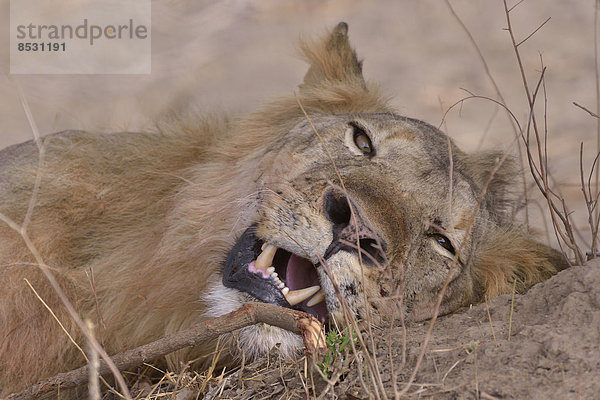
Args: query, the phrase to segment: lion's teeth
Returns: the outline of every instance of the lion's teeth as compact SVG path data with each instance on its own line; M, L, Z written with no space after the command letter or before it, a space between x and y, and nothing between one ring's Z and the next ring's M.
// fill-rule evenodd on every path
M290 291L285 295L284 295L289 304L293 306L300 303L310 297L316 293L320 290L320 286L316 285L302 289Z
M310 307L311 307L324 301L325 299L325 295L322 289L321 289L307 302L307 306Z
M290 289L287 287L285 287L281 289L281 293L285 296L289 293Z
M279 289L283 289L285 286L285 284L284 283L280 281L277 286L278 286Z
M266 271L268 274L272 274L275 270L275 268L271 266L272 267L267 268Z
M257 269L266 270L267 268L272 266L273 259L277 250L276 246L269 244L265 245L267 246L263 246L263 250L260 254L255 261L255 266Z
M271 272L273 273L270 273L270 276L273 278L277 278L278 276L279 275L275 272Z

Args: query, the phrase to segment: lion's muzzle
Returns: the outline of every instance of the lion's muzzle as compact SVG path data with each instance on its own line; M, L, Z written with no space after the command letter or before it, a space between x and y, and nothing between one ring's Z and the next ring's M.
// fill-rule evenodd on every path
M387 247L386 243L375 232L370 226L368 220L353 201L341 191L332 189L326 192L323 201L323 206L326 217L332 222L333 241L325 252L324 259L328 259L334 254L341 250L347 251L351 253L357 253L362 260L367 265L382 265L385 259L384 255Z
M386 245L369 225L368 220L350 196L339 190L329 188L322 197L322 209L323 215L331 225L332 240L323 254L311 255L307 249L304 254L296 254L274 245L269 238L259 238L256 233L258 224L253 224L242 234L230 251L223 270L223 285L248 293L260 301L297 309L313 314L323 321L328 321L330 313L326 304L326 295L322 287L331 287L320 280L327 279L319 270L325 263L342 250L367 266L384 265ZM315 266L309 259L318 260Z

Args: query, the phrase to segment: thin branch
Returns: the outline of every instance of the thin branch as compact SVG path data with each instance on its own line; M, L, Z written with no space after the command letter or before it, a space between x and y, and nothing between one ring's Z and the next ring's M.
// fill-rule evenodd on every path
M448 154L449 160L449 172L448 197L447 202L448 200L448 214L449 218L453 218L453 209L452 205L453 195L453 184L454 174L453 176L454 168L454 164L451 139L447 135ZM450 226L454 226L454 221L451 221Z
M88 391L89 395L88 400L101 400L101 394L99 382L99 376L98 371L99 365L99 359L97 351L95 350L93 346L89 346L88 381L89 379ZM88 331L92 336L94 333L94 325L92 321L86 318L86 326L88 327Z
M58 324L70 341L80 352L87 361L89 361L85 352L81 347L75 340L60 320L52 309L40 295L27 278L24 278L25 281L34 294L37 298L47 310Z
M596 245L597 247L598 224L594 220L594 211L598 204L598 196L596 196L594 200L592 196L591 182L592 176L600 155L599 153L595 158L588 179L586 191L586 185L584 179L583 154L583 141L580 145L580 170L581 188L588 213L588 221L592 235L592 240L590 253L592 258L595 258L597 251Z
M500 104L502 104L512 128L515 137L518 137L521 131L520 126L517 130L518 124L514 124L516 120L508 108L502 92L493 76L486 60L479 46L468 28L452 7L449 0L445 0L448 8L451 13L466 34L481 61L487 76L494 88ZM528 200L527 183L525 175L525 167L523 159L523 153L520 142L517 142L517 147L523 186L523 193L526 202ZM525 224L529 227L529 213L527 208L525 208ZM510 9L510 10L518 5L525 0L522 0Z
M60 285L54 276L50 267L45 263L38 250L29 236L27 229L36 204L41 181L45 152L45 142L42 143L38 128L36 124L25 96L18 82L13 80L16 85L21 103L30 125L39 154L37 171L34 186L30 197L27 211L23 221L20 226L15 222L4 214L0 212L0 219L21 236L28 249L34 257L38 266L52 287L67 310L68 313L85 336L89 343L108 364L126 399L132 399L124 379L110 360L109 356L95 338L89 334L86 326L66 296Z
M519 6L519 5L525 1L526 0L521 0L514 5L508 10L509 13L514 9Z
M357 238L356 243L357 248L360 249L358 226L359 226L357 219L355 208L350 200L350 197L340 173L332 156L325 144L322 138L305 109L299 97L296 95L296 101L310 126L319 140L329 159L340 183L343 192L346 197L347 203L351 213L352 222L355 228L355 233ZM376 361L376 354L373 352L373 358L367 353L367 362L372 373L372 379L378 378L374 381L375 394L379 399L380 391L385 400L388 398L383 387L378 363ZM344 297L340 293L334 278L330 272L324 260L320 261L333 284L337 296L343 306L345 317L353 325L357 332L359 331L357 323L353 315L350 314L350 309ZM375 347L373 336L371 329L371 317L369 309L367 307L367 328L371 341L371 346ZM361 278L364 283L365 280L364 271L364 267L362 259L362 251L358 251L358 259L361 270ZM363 348L367 348L359 334L359 340ZM363 294L365 304L369 304L365 291ZM355 353L354 343L351 341L352 348Z
M65 294L60 285L51 271L50 267L44 262L42 257L25 230L4 214L0 212L0 220L7 224L11 228L20 234L28 249L34 257L40 269L52 287L72 318L88 341L108 364L126 399L132 399L124 379L103 348L93 336L88 333L87 328L85 324Z
M485 307L486 305L486 310L490 326L491 331L493 338L493 340L496 348L498 345L495 333L493 326L492 320L488 304L487 297L487 293L484 297Z
M45 157L45 142L42 142L38 127L33 116L29 105L21 87L17 80L12 79L16 86L18 95L23 109L25 113L37 146L39 151L38 158L38 167L36 171L36 176L32 194L29 201L28 208L21 226L21 231L26 231L28 225L34 210L41 182Z
M600 5L600 0L596 0L594 10L594 66L595 78L596 100L596 115L600 115L600 82L598 40L598 16ZM600 194L600 169L596 169L595 180L595 191L596 195ZM597 121L597 133L596 153L600 155L600 117ZM596 218L597 224L600 223L600 209L596 209Z
M482 99L490 101L505 109L513 120L517 126L518 131L522 133L522 129L516 117L510 110L507 106L499 101L494 99L487 96L475 95L471 95L461 99L457 101L449 107L442 117L442 121L438 127L438 129L441 127L445 120L447 115L453 108L467 100L474 99Z
M524 39L519 42L516 46L518 47L525 42L530 38L543 27L546 23L550 21L551 17L549 17L529 35Z
M596 118L600 118L600 115L596 114L598 113L593 112L587 108L581 105L576 102L572 102L572 104L581 109L585 111L591 115L591 116Z
M533 93L530 90L518 46L516 42L509 11L506 0L503 0L507 24L507 28L516 58L529 107L529 115L527 127L527 135L525 141L527 152L528 161L534 180L540 191L546 199L555 229L555 232L560 235L566 246L572 250L575 256L577 264L581 265L584 261L574 236L568 213L561 213L565 210L564 199L560 199L563 204L563 211L558 208L551 196L553 194L549 187L547 172L547 162L542 153L542 145L538 126L534 108L537 94L541 84L545 83L544 76L545 68L542 62L542 72ZM538 164L536 165L531 154L529 136L532 126L537 144L537 150ZM558 217L561 221L566 233L556 226Z
M307 354L311 356L319 353L326 348L324 335L321 323L314 317L306 313L265 303L249 303L237 310L228 314L202 322L186 330L169 335L151 343L114 355L111 359L119 370L126 370L161 357L183 348L193 346L216 339L221 335L254 324L263 323L281 328L303 336ZM29 400L56 391L60 386L60 390L77 387L87 382L89 374L89 364L80 368L64 373L59 374L36 384L21 392L10 395L6 400ZM101 360L97 369L98 375L104 375L111 372L106 362Z
M511 302L509 318L508 331L508 335L507 339L510 343L511 337L512 328L512 324L514 309L514 302L515 298L516 286L517 279L516 278L513 280L513 284L511 296Z
M440 311L441 304L446 290L452 279L452 271L457 265L459 257L464 247L466 242L462 242L460 246L457 250L451 263L449 269L446 279L439 293L432 317L416 363L412 373L408 381L405 386L396 396L399 397L406 395L412 384L413 384L422 362L429 342L431 338L434 326ZM488 179L485 183L481 190L480 196L473 211L468 222L465 237L469 235L486 194L489 186L499 169L507 159L509 153L505 152L503 156L498 162L492 170ZM516 143L516 137L512 144Z

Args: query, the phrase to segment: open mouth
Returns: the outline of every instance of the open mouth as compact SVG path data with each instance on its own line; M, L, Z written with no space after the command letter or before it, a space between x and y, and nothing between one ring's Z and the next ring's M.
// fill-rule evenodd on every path
M223 275L223 283L226 287L230 287L246 292L260 301L274 304L284 307L297 309L311 314L326 323L328 319L328 312L325 300L325 295L320 285L317 269L311 261L261 240L254 234L255 227L251 226L243 233L230 252L224 266Z

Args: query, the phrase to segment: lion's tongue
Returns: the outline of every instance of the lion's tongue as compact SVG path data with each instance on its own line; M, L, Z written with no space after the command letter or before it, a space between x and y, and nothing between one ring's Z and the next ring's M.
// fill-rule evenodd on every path
M312 263L307 260L292 254L287 264L286 281L287 286L292 290L300 289L320 284L316 270Z
M310 261L292 254L287 264L286 273L286 285L291 290L301 289L313 286L320 286L320 283L316 269ZM325 320L328 314L325 301L323 301L310 307L306 303L310 302L310 298L300 303L301 309L312 310L320 320Z

